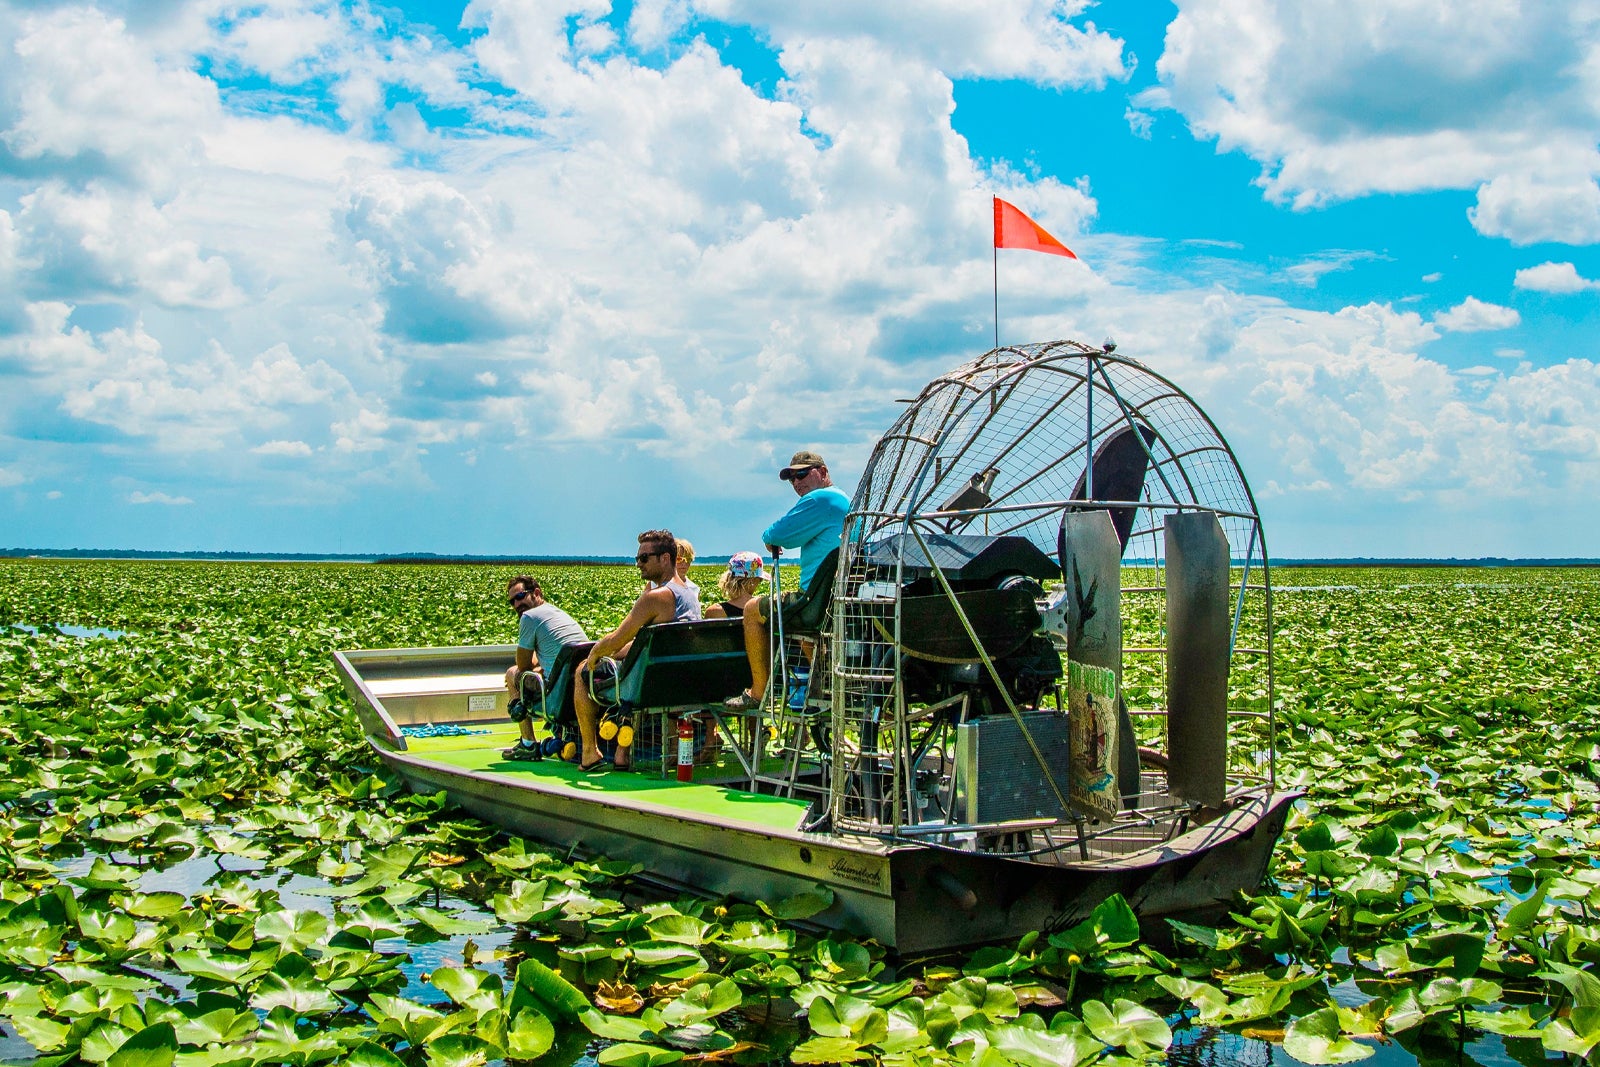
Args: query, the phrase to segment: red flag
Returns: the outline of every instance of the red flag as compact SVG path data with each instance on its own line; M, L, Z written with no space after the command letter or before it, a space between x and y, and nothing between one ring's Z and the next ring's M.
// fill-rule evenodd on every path
M998 197L994 197L994 247L1024 249L1076 259L1076 255L1052 235L1018 208Z

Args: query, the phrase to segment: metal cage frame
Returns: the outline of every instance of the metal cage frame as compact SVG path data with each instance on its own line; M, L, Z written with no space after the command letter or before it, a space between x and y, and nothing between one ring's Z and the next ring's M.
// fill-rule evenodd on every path
M957 811L958 794L979 784L962 780L952 760L950 728L968 720L972 701L966 695L930 705L907 699L908 677L926 666L909 662L901 614L911 545L931 563L928 538L957 531L1022 537L1055 560L1067 513L1100 510L1124 521L1122 573L1152 578L1124 586L1123 618L1134 612L1133 629L1154 639L1120 649L1130 660L1154 655L1161 676L1167 619L1146 602L1164 589L1167 561L1160 535L1168 514L1210 511L1227 539L1228 659L1227 731L1244 735L1229 746L1225 793L1230 803L1276 788L1271 582L1266 542L1255 500L1235 455L1214 422L1184 390L1148 366L1105 348L1067 341L997 348L929 382L878 442L865 468L845 523L833 593L827 661L831 680L831 766L827 786L828 815L837 829L973 850L1052 858L1075 846L1079 857L1124 852L1179 831L1200 815L1195 804L1170 795L1159 755L1152 752L1115 818L1094 820L1072 812L1037 736L1050 719L1025 719L1055 699L1055 715L1066 716L1060 684L1030 707L1018 707L938 562L926 568L976 649L977 666L960 668L1004 700L990 717L1012 717L1026 746L1018 757L1042 774L1043 790L1062 802L1055 817L971 821ZM1101 448L1131 429L1147 466L1137 499L1097 499L1095 481ZM888 538L906 547L888 568L868 551ZM1127 714L1149 724L1167 715L1164 700L1156 707L1126 707ZM1135 670L1145 697L1154 689L1147 666Z

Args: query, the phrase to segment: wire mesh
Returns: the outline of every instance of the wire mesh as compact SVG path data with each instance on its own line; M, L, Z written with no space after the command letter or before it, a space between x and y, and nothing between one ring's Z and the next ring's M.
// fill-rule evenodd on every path
M888 540L954 533L1020 536L1055 561L1064 512L1097 507L1130 516L1123 559L1125 661L1120 680L1140 746L1154 749L1162 742L1166 644L1164 519L1175 511L1206 510L1216 514L1231 552L1228 795L1270 789L1272 774L1270 589L1265 542L1251 492L1231 450L1210 418L1176 385L1134 360L1076 341L996 349L928 383L879 442L866 466L847 521L832 610L832 761L829 806L839 827L892 836L905 831L925 840L931 825L962 826L968 846L1053 838L1005 827L967 827L958 810L965 783L952 755L954 731L968 718L1048 708L1066 715L1059 685L1028 694L1021 705L985 654L975 664L941 666L935 702L926 683L933 668L904 650L901 606L912 576L928 587L926 573L908 574L904 552L887 564L871 547ZM1122 796L1125 815L1097 827L1063 811L1084 844L1099 838L1106 853L1125 852L1130 841L1158 840L1186 822L1192 807L1167 795L1163 770L1147 766ZM1131 430L1144 441L1146 475L1136 500L1108 500L1093 484L1097 459L1114 439ZM968 624L946 582L956 623ZM1050 772L1042 766L1016 768L1018 774ZM1053 844L1040 855L1068 855ZM968 683L969 697L948 697ZM1044 755L1029 736L1035 763Z

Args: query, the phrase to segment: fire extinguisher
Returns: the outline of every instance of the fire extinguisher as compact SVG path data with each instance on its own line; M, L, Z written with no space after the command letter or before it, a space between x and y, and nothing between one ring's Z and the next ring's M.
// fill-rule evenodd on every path
M694 719L688 715L681 715L678 720L677 743L677 781L688 782L693 780L694 760Z

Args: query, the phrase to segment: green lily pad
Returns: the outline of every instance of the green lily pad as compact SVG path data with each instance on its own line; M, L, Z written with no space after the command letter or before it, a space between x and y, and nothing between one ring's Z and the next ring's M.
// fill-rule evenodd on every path
M834 902L834 894L832 888L820 884L814 889L772 903L757 901L758 907L769 916L780 921L797 921L811 918L827 910Z
M1371 1057L1374 1048L1346 1038L1340 1028L1337 1015L1333 1008L1324 1008L1295 1020L1288 1026L1283 1041L1284 1051L1304 1063L1316 1065L1346 1063Z
M171 1067L177 1056L178 1043L174 1027L169 1023L160 1023L145 1028L134 1034L121 1044L105 1063L107 1067Z
M517 987L530 993L539 1003L548 1007L557 1019L564 1022L575 1022L582 1013L592 1007L587 998L575 987L557 972L532 958L523 961L518 968L516 978Z
M1163 1051L1172 1043L1172 1033L1164 1019L1137 1003L1118 998L1109 1006L1097 1000L1086 1001L1082 1006L1083 1022L1093 1036L1109 1046L1125 1048L1136 1055L1149 1051Z
M328 935L329 923L325 916L315 911L284 909L261 914L254 923L254 934L258 939L280 943L287 951L296 951L314 946Z
M536 1059L553 1047L556 1035L551 1021L541 1013L532 1009L523 1009L513 1015L506 1031L508 1052L515 1059Z
M250 998L251 1005L259 1010L269 1011L275 1008L285 1008L300 1016L324 1014L340 1011L344 1006L343 1000L331 992L317 976L310 962L300 954L290 953L281 957L257 984Z
M481 1067L490 1061L501 1057L501 1050L475 1035L453 1033L442 1036L428 1045L425 1050L426 1060L429 1067Z
M812 1038L795 1047L789 1054L790 1062L798 1064L824 1064L853 1063L872 1058L872 1054L847 1037L823 1037Z
M714 1017L739 1006L743 998L738 986L727 979L696 983L678 997L660 1008L662 1021L675 1028L693 1025Z
M346 1060L349 1067L406 1067L405 1062L383 1046L371 1041L365 1041L351 1049Z
M667 1064L679 1062L685 1058L684 1053L675 1049L665 1049L639 1044L623 1043L610 1046L600 1052L597 1062L605 1067L662 1067Z

